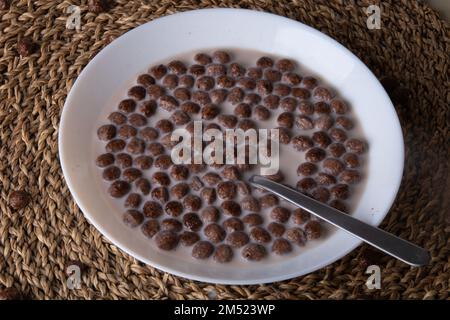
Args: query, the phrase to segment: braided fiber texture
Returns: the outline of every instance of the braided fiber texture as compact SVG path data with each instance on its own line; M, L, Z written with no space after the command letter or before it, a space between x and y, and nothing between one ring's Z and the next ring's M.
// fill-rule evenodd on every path
M367 29L365 8L378 1L252 0L233 1L227 0L176 1L172 0L138 1L116 0L106 13L93 13L88 11L87 1L14 0L4 9L0 9L0 289L14 287L29 299L206 299L213 297L220 299L378 299L449 299L450 282L449 151L450 105L449 76L449 26L437 13L421 2L403 0L381 2L381 30ZM159 17L181 11L209 7L226 7L245 8L271 12L297 20L320 30L340 42L362 59L377 76L394 78L399 87L390 92L402 125L406 148L405 170L401 189L394 205L382 225L384 229L428 249L432 256L431 265L420 268L412 268L388 256L381 256L374 262L381 266L381 290L368 290L365 284L368 276L360 262L364 257L365 247L360 247L336 263L303 277L267 285L237 286L212 285L179 278L140 263L114 246L88 223L72 198L63 178L58 156L58 129L61 111L68 92L81 71L96 53L125 32ZM65 267L69 260L84 264L81 289L68 290ZM29 192L32 198L27 208L14 211L8 203L9 193L19 189ZM78 31L66 29L67 9L71 4L80 6L82 29ZM17 41L28 36L37 44L37 50L29 57L19 57L16 48Z

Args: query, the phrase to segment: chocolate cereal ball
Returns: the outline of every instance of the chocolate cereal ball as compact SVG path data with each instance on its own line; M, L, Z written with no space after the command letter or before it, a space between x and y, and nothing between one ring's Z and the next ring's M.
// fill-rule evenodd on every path
M248 236L245 232L239 231L234 231L230 233L229 233L227 237L226 236L226 241L231 247L235 248L239 248L247 244L249 241L250 240Z
M217 193L220 199L228 200L233 199L236 195L236 186L233 182L229 181L223 181L225 182L220 182L217 187Z
M102 178L107 181L112 181L116 180L120 177L121 173L121 171L118 167L114 166L110 166L105 169L104 169L102 174Z
M203 120L211 120L215 118L220 112L220 110L216 105L212 104L206 104L201 110L201 116Z
M137 138L133 138L128 142L127 147L127 151L131 154L136 155L141 154L144 152L145 148L145 142L141 139Z
M220 244L222 245L217 246L216 250L214 254L214 260L220 263L225 263L231 261L233 257L233 251L231 247L225 244Z
M166 188L162 186L161 187L157 187L155 188L151 191L151 195L152 199L165 203L169 198L169 194L167 188Z
M316 163L321 161L325 158L326 154L324 150L320 148L314 147L316 148L312 148L306 152L305 157L306 160L310 162Z
M314 112L318 114L329 114L330 112L330 106L326 103L322 101L321 101L314 104Z
M262 209L270 208L277 205L279 202L279 201L278 197L272 194L269 194L262 196L259 200Z
M178 76L174 74L168 74L162 79L162 83L165 87L169 89L173 89L177 87L178 83Z
M258 104L261 100L261 98L258 94L254 93L249 93L245 95L243 102L244 102L248 104L253 105Z
M281 59L276 62L275 67L282 72L292 72L295 68L295 64L292 60L283 58L285 59Z
M298 106L299 112L303 115L308 116L312 116L314 113L314 108L309 102L305 101L301 101Z
M310 137L306 136L295 136L291 141L294 148L298 151L305 151L313 147L314 143L312 139Z
M112 123L116 125L121 125L125 123L126 123L128 117L119 112L113 112L108 116L108 120Z
M230 62L231 58L229 54L226 51L218 50L214 52L213 51L212 57L213 61L217 63L221 63L225 64Z
M336 199L331 201L330 200L329 206L330 206L342 212L347 213L348 213L348 209L346 205L341 201Z
M310 220L311 214L305 210L300 208L297 208L297 209L293 211L291 218L293 223L299 225L303 224Z
M189 191L189 185L186 183L178 183L171 188L170 194L176 198L178 199L182 199Z
M145 98L146 94L146 90L144 87L140 86L132 86L128 91L128 95L136 100L142 100Z
M289 129L292 128L294 121L294 117L292 113L288 112L284 112L280 114L277 119L277 122L280 127L289 128Z
M319 132L314 132L312 136L313 141L319 146L323 148L326 148L330 143L331 145L331 140L327 133L323 131L317 131Z
M230 129L234 128L236 125L238 121L237 117L233 115L226 114L222 114L218 116L217 120L219 124L225 128Z
M326 173L337 176L344 168L344 165L340 160L332 158L327 158L329 159L325 159L322 165L323 165L323 169Z
M261 208L259 201L255 198L251 196L245 196L241 201L241 205L242 209L252 212L258 212L262 209Z
M336 199L344 200L348 198L350 194L349 188L347 184L335 184L330 190L331 196Z
M300 175L306 176L310 176L314 174L318 171L318 167L314 163L308 162L304 162L306 163L303 163L298 166L297 173L300 177Z
M275 253L275 254L282 255L286 254L292 251L292 247L290 243L290 242L285 239L281 238L277 238L279 239L275 239L272 245L271 251Z
M330 136L334 141L339 142L343 142L347 139L347 135L345 131L341 129L337 128L332 128L329 132Z
M156 101L154 100L151 100L143 102L139 108L139 111L146 117L150 117L154 115L156 111L157 105Z
M192 190L199 191L204 185L202 181L196 176L194 176L191 181L190 186Z
M271 218L277 222L282 223L284 223L288 221L291 213L287 208L281 207L276 207L271 211L270 216Z
M171 158L169 155L163 154L165 155L161 155L156 158L154 164L155 167L161 170L167 170L173 163Z
M126 140L137 135L138 131L135 127L130 125L124 124L119 129L117 133L118 137L122 139Z
M251 194L251 190L249 185L246 182L242 181L238 181L236 184L237 188L237 192L241 195L247 195Z
M274 64L274 60L268 57L264 56L260 58L259 58L256 63L257 66L263 69L266 68L271 68Z
M340 143L333 143L328 146L328 150L332 156L338 158L344 154L345 152L346 151L344 146Z
M140 225L143 221L143 216L139 211L135 210L132 209L125 212L123 216L123 222L129 227L134 228Z
M189 68L189 72L193 75L197 77L201 77L199 76L204 75L206 70L204 66L202 65L194 64Z
M275 128L279 131L279 142L283 144L289 144L291 140L291 137L289 129L280 127Z
M246 245L242 251L242 256L246 259L252 261L259 261L263 259L267 254L265 247L259 244L256 244L253 243Z
M153 163L153 158L149 156L144 156L144 155L136 157L135 162L137 168L143 170L147 170L151 168Z
M329 186L336 183L336 179L335 177L331 175L326 173L321 172L316 176L316 180L319 185Z
M179 238L177 234L171 231L161 231L156 234L154 238L156 244L159 249L166 250L171 250L175 249L178 244Z
M166 91L164 87L154 84L156 85L151 85L147 88L147 92L150 98L156 100L164 96L164 95ZM168 98L164 98L163 101L166 101L167 99Z
M291 88L284 84L278 83L274 85L273 92L275 94L282 97L289 95L291 91Z
M295 123L297 127L301 130L309 130L313 129L314 125L312 120L309 117L300 115L295 117Z
M202 177L203 181L204 181L210 186L214 186L219 183L222 179L217 173L212 172L208 172Z
M267 230L271 233L270 234L275 237L280 237L284 234L285 230L285 227L281 224L276 222L272 222L267 226Z
M314 189L311 194L313 198L320 202L325 203L329 200L330 196L330 193L328 189L324 187L318 187Z
M358 139L351 138L346 141L345 144L346 149L356 154L362 154L365 152L366 148L366 144L360 140Z
M232 105L235 105L241 102L242 102L243 99L245 95L245 93L241 88L235 87L228 92L227 99Z
M306 224L305 229L306 236L308 240L312 240L320 238L321 234L321 226L319 222L314 220L315 221L311 221Z
M297 245L302 246L306 243L306 236L303 230L299 228L292 228L288 230L287 230L285 234L286 238L290 241Z
M152 183L155 184L163 186L168 186L170 183L170 179L168 175L164 172L155 172L152 176Z
M192 256L197 259L206 259L211 256L214 250L214 247L210 242L206 241L198 241L194 246L192 250Z
M212 206L208 206L201 211L201 218L203 222L208 223L216 222L219 220L220 214L219 210L216 207Z
M183 210L183 206L180 202L176 201L171 201L167 202L164 209L166 213L167 214L174 217L177 217L182 214Z
M316 87L318 83L317 79L314 78L314 77L306 76L308 77L303 77L301 84L306 88L310 90Z
M262 216L259 214L253 213L255 214L249 214L244 217L243 216L242 222L243 220L244 224L251 226L255 226L263 224L264 221Z
M269 119L271 114L270 109L269 111L266 107L259 105L254 108L254 115L257 120L264 121Z
M171 72L177 75L181 75L185 73L186 73L187 69L183 62L182 62L178 60L174 60L170 62L169 61L168 68L170 71Z
M297 88L293 88L291 93L293 94L291 95L301 100L305 100L310 98L310 93L307 89L301 88L295 87Z
M112 139L116 136L116 127L113 125L102 125L104 126L99 127L97 131L97 135L99 139L104 141L108 141Z
M263 73L264 78L268 79L269 81L276 82L281 80L282 73L277 70L273 69L265 69Z
M282 78L282 82L286 83L290 85L295 85L293 86L299 85L302 79L303 78L299 75L295 73L291 72L287 72L283 74Z
M314 90L313 94L314 98L315 98L322 101L330 101L333 97L333 93L328 89L324 87L316 87Z
M243 222L239 219L235 217L233 217L226 219L222 224L226 232L230 233L236 231L242 231L244 230L244 226Z
M270 109L276 109L278 108L280 104L280 100L279 96L271 94L268 95L263 98L263 102L264 106Z
M297 99L290 97L284 97L280 102L280 106L284 111L293 112L297 106L298 102L297 103Z
M153 77L157 79L161 79L167 72L167 67L161 64L159 65L157 65L150 68L149 72Z
M144 204L143 209L143 213L145 217L150 218L157 218L162 215L163 211L162 206L158 203L154 201L148 201Z
M101 168L103 168L113 164L115 160L115 158L113 154L109 153L105 153L98 156L96 160L96 165Z
M181 110L189 114L195 114L199 113L201 108L200 107L199 105L190 101L186 101L188 102L184 102L181 106Z
M179 79L179 86L185 88L192 88L194 84L195 81L193 77L189 75L181 75Z
M180 241L182 245L187 246L191 246L195 244L196 242L200 241L200 238L198 234L194 232L188 231L184 231L180 236Z
M271 81L267 80L258 80L256 83L256 90L258 94L263 95L267 95L271 93L273 89L273 86Z
M215 89L210 92L210 98L213 104L218 104L222 103L226 99L228 91L224 89Z
M229 200L225 200L227 201L222 202L221 207L223 211L226 215L237 216L239 216L241 213L241 209L240 205L236 202Z
M144 223L141 227L141 230L144 235L149 238L151 238L156 235L155 234L159 232L160 230L159 222L158 221L154 219L150 219L145 222Z
M349 184L353 184L358 183L361 179L361 177L358 171L349 169L345 169L347 170L342 171L340 175L339 176L339 181L345 183Z
M120 102L118 106L119 111L123 112L124 113L129 113L134 112L134 111L136 107L136 102L132 99L125 99ZM118 117L118 115L116 112L114 115L114 118ZM112 114L109 116L112 117ZM122 124L121 122L120 124Z
M307 194L310 193L308 192L317 186L317 185L316 181L312 178L311 177L307 177L298 181L296 187L299 191Z
M187 179L189 175L189 169L184 165L178 165L178 164L172 166L170 172L170 176L174 179L178 181Z
M201 198L195 195L191 194L189 194L183 198L183 204L186 210L193 211L195 212L199 210L201 206L202 203Z
M151 75L147 74L141 74L137 79L137 83L142 85L145 87L147 87L151 85L155 84L155 80Z
M200 193L200 195L204 202L209 205L215 202L216 198L216 190L213 188L203 188Z
M222 88L231 88L233 87L235 83L234 79L228 76L224 75L217 77L217 87ZM206 89L204 90L209 90L213 88L213 87L208 88L210 89Z
M348 118L343 116L338 116L335 121L337 125L346 130L350 130L353 129L354 125L352 121Z
M120 198L124 196L130 191L131 187L129 183L125 181L121 180L116 180L110 185L108 189L108 193L113 197L116 198Z
M183 216L183 224L185 227L187 229L191 231L197 231L201 228L203 224L199 217L196 213L190 212L192 213L188 213Z
M173 112L171 116L171 120L178 126L186 124L191 120L189 115L185 112L181 110L177 110Z
M147 195L150 193L151 187L150 183L147 179L143 178L140 178L135 181L135 184L138 191L140 191L143 195Z
M342 114L340 115L347 113L349 108L348 107L346 103L341 100L337 99L333 99L330 103L331 109L337 114Z
M178 88L174 90L174 97L180 101L186 101L190 99L191 97L191 95L189 89L185 88Z
M126 199L124 204L125 208L130 208L134 209L138 208L142 200L140 195L136 193L130 193Z
M264 228L260 227L253 227L250 231L250 238L256 242L259 243L266 243L270 242L271 238L270 234Z
M357 155L352 153L348 153L344 155L342 159L344 163L347 168L355 168L359 167L359 160Z
M240 179L240 175L241 177L239 170L236 166L230 165L225 165L224 169L222 171L222 175L227 179L232 180L236 180Z
M171 112L175 110L179 106L179 102L173 97L168 95L162 95L159 99L159 106L165 110L169 112Z
M240 103L235 107L234 112L234 114L239 118L247 118L251 116L251 106L245 103Z
M333 118L331 116L327 115L322 115L315 119L314 124L317 129L326 131L327 130L331 128L334 122Z
M210 56L204 53L197 53L194 57L194 61L199 64L204 65L206 65L212 62L212 60Z
M226 74L227 70L225 65L214 63L215 64L211 64L206 67L206 73L207 75L216 77L221 76Z
M175 219L171 218L166 218L168 219L163 219L161 222L161 229L165 231L179 232L182 230L182 226L181 222Z
M210 241L214 243L218 243L224 240L226 235L226 233L224 229L219 225L215 223L211 223L205 227L203 231L205 235Z

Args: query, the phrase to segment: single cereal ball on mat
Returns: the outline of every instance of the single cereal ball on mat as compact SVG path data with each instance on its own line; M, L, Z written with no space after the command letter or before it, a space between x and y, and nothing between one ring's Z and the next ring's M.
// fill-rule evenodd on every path
M27 206L30 201L31 201L31 197L30 194L22 190L17 190L11 192L8 198L8 203L10 207L16 210L19 210Z

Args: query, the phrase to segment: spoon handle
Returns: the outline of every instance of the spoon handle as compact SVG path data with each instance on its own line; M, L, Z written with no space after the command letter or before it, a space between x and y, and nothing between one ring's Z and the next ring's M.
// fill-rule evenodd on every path
M263 188L273 193L299 207L309 212L355 236L367 243L392 256L412 266L420 266L428 264L430 259L428 251L409 242L380 229L372 226L324 204L300 193L292 188L260 176L255 175L248 180L256 186Z

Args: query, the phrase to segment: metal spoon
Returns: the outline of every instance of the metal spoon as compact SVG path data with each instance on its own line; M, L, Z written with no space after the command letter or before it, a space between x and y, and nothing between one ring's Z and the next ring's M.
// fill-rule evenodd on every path
M299 207L309 212L355 236L367 243L392 256L412 266L422 266L428 264L430 260L428 251L382 230L365 223L342 212L304 195L292 188L260 176L254 175L248 180L254 185L269 191Z

